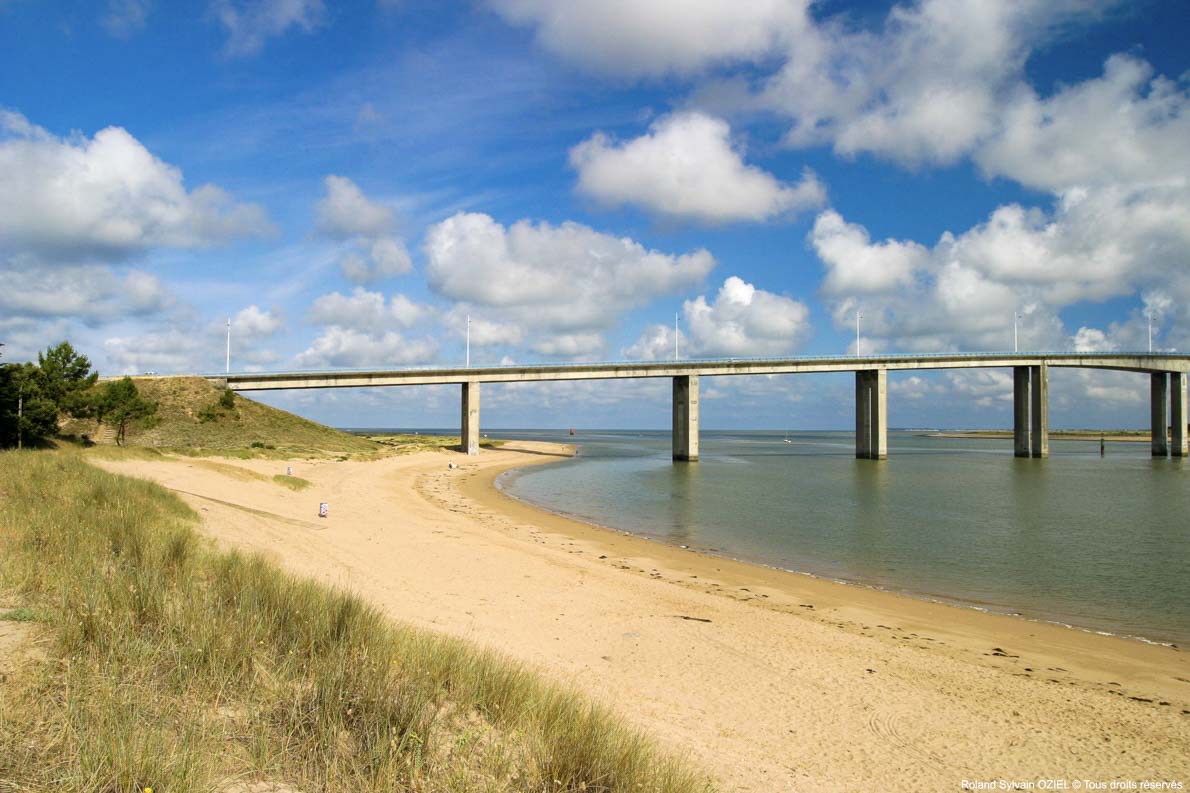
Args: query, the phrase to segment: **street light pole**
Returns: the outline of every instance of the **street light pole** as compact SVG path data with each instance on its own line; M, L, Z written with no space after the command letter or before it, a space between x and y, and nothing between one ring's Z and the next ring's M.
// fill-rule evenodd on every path
M1014 352L1019 352L1018 337L1018 321L1021 317L1021 314L1014 312L1013 324L1014 338Z
M230 344L231 322L230 316L228 317L226 323L226 348L225 369L225 373L230 373Z
M678 330L679 314L675 312L674 329L674 359L676 362L679 358L678 335Z
M466 368L470 368L470 356L469 351L470 345L469 340L471 324L471 319L470 315L466 315Z
M858 309L856 312L856 356L859 357L861 353L860 350L860 321L863 315Z

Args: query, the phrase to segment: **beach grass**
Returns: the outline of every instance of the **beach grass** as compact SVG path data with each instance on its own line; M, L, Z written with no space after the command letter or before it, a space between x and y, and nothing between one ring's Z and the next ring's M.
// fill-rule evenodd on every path
M36 615L48 659L25 664L0 687L0 789L104 791L246 791L261 781L304 792L321 791L660 791L669 793L708 790L708 783L606 710L494 653L385 619L377 610L352 595L288 575L260 556L218 551L195 531L195 515L180 500L155 484L102 472L70 452L8 452L0 455L0 590L12 613Z
M291 490L298 491L304 490L312 486L312 482L302 478L284 474L280 474L272 476L272 481L285 487Z

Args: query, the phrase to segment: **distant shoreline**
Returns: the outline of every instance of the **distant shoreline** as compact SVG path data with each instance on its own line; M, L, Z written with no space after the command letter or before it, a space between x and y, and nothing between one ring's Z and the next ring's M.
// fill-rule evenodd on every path
M1151 439L1150 431L1145 430L1126 431L1122 430L1104 431L1082 430L1049 430L1050 439L1097 442L1101 440L1116 442L1148 443ZM1015 436L1011 430L968 430L966 431L948 431L919 433L925 437L948 438L1004 439L1011 440Z

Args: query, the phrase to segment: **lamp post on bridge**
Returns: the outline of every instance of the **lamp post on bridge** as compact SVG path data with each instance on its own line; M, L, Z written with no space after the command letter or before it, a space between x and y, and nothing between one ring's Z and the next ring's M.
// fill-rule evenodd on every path
M230 344L231 322L231 318L227 316L226 325L226 346L225 369L225 373L230 374Z
M1146 315L1148 322L1148 352L1151 354L1153 350L1152 333L1152 325L1153 315L1151 310L1146 310Z
M675 311L674 330L674 359L676 362L679 358L678 333L679 314Z
M1023 316L1018 312L1014 312L1013 324L1014 340L1014 353L1019 352L1018 337L1018 320Z
M860 346L861 342L860 327L860 322L863 316L861 311L857 310L856 313L856 357L860 357L861 353Z
M470 368L469 341L471 322L471 318L469 314L466 317L466 331L465 335L466 339L465 368Z

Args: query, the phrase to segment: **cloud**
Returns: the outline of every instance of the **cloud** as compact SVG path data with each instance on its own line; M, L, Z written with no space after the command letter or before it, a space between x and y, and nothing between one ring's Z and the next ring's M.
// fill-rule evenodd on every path
M284 322L277 310L262 310L254 304L239 311L232 319L232 334L236 337L254 339L258 339L274 335L284 326Z
M689 335L678 330L678 355L682 358L716 356L749 357L775 356L792 352L809 332L809 309L801 302L762 290L736 276L727 277L712 302L702 295L683 303L684 325ZM623 350L624 358L639 360L672 360L674 356L674 329L666 325L649 325L636 342Z
M213 185L204 185L190 192L184 188L181 171L155 157L126 130L108 126L90 139L80 136L58 138L31 123L20 114L0 110L0 248L23 252L52 260L127 257L159 246L188 248L219 244L238 237L264 235L273 230L262 207L233 201L227 193Z
M822 205L826 192L813 174L807 171L797 185L784 184L767 172L743 162L742 151L732 145L729 126L725 121L697 112L682 112L657 120L645 135L619 145L600 132L570 150L570 163L579 173L578 191L609 205L634 204L652 212L675 218L687 218L703 222L760 221Z
M999 132L974 157L986 175L1007 177L1031 187L1057 192L1076 187L1185 183L1190 173L1190 93L1169 79L1153 76L1152 66L1134 57L1118 54L1106 60L1103 76L1066 87L1044 100L1031 90L1021 90L1003 112Z
M891 8L880 30L858 29L839 16L806 28L791 45L781 68L765 83L757 98L762 106L785 116L793 123L785 138L793 146L808 146L830 143L839 154L871 153L907 164L952 163L974 149L995 127L999 105L1020 86L1029 52L1049 39L1057 27L1106 3L1074 1L1027 0L1015 3L985 3L968 0L925 0Z
M600 72L631 77L695 73L717 64L756 61L772 54L793 32L805 24L805 2L784 0L736 0L728 4L719 0L697 0L691 2L620 0L489 0L496 11L512 23L535 27L538 42L549 51Z
M823 289L838 328L851 327L856 309L864 313L863 330L875 345L921 350L1004 349L1010 345L1013 313L1025 314L1020 327L1022 349L1061 349L1070 343L1058 313L1069 305L1143 293L1170 296L1175 306L1190 300L1190 273L1186 272L1183 253L1190 245L1190 186L1175 185L1145 188L1107 187L1071 190L1060 195L1051 211L1011 204L996 208L986 221L958 234L946 232L932 248L898 239L872 244L861 226L847 223L833 211L821 214L809 239L827 271Z
M394 226L394 214L391 208L368 199L353 181L345 177L330 175L325 177L326 194L316 205L317 227L320 232L335 239L347 239L358 236L373 238L390 233Z
M354 182L344 177L330 175L325 178L326 195L316 205L317 228L320 233L343 244L338 266L346 277L355 284L365 284L405 274L412 270L412 261L403 241L392 234L396 224L394 211L389 207L368 199Z
M532 26L542 46L589 69L631 77L681 75L698 78L717 66L727 79L702 81L694 99L746 111L776 114L790 123L785 139L792 147L830 145L841 155L868 153L911 165L955 162L977 148L997 128L999 107L1023 87L1028 57L1071 25L1085 25L1120 0L1023 0L1011 3L988 3L977 0L920 0L893 5L881 23L872 26L864 16L846 12L833 14L806 0L753 0L749 2L650 2L578 0L491 0L497 11L512 23ZM761 74L745 78L739 74L738 65L748 64Z
M109 267L98 265L71 265L47 269L39 264L12 262L0 265L0 277L6 285L0 292L0 313L13 317L48 319L75 319L92 326L119 318L151 315L173 306L174 298L154 275L138 270L130 270L121 274Z
M430 362L438 347L431 339L407 339L397 332L388 332L378 335L374 335L347 328L332 326L316 339L313 344L295 358L297 365L304 368L398 366Z
M349 297L336 292L321 296L314 301L307 318L312 323L378 334L382 334L395 328L407 329L431 315L431 308L418 304L401 294L392 295L386 303L384 295L357 287Z
M838 212L830 209L817 217L811 234L817 254L829 267L824 289L830 293L882 291L911 284L915 271L923 265L928 253L924 247L915 243L889 240L873 245L866 230L862 226L846 223Z
M226 54L233 57L250 55L258 53L268 39L282 36L292 28L297 28L309 33L322 24L325 17L325 7L322 0L214 0L211 5L211 12L227 32L228 38L225 47Z
M804 303L759 289L734 275L724 281L713 302L708 303L704 295L683 303L683 309L690 336L691 354L695 356L772 356L791 352L804 338L809 331L808 310Z
M660 296L685 290L700 283L715 265L714 259L705 249L677 256L649 250L631 239L611 236L572 221L556 226L522 220L506 228L485 214L459 213L432 227L426 235L427 279L435 292L465 304L465 311L482 320L511 326L538 351L553 350L549 354L565 355L567 349L594 351L593 334L612 328L628 310L645 304ZM544 336L578 334L568 340L546 341Z
M132 374L152 371L159 373L193 372L206 367L196 366L196 361L213 359L212 351L217 347L209 338L205 340L184 329L172 328L148 333L107 337L103 343L104 354L112 369L119 373ZM221 359L219 369L223 368Z
M151 0L108 0L107 11L100 21L109 34L117 38L126 39L143 29L146 25L148 16L153 4Z
M674 360L676 355L681 356L681 350L685 348L689 352L686 335L679 329L677 333L678 343L675 347L675 330L672 326L661 324L654 324L647 327L633 344L623 349L622 356L625 360L651 361L660 360Z
M531 349L539 354L573 359L586 357L595 354L603 348L604 340L600 333L567 333L556 335L542 339L533 343Z

